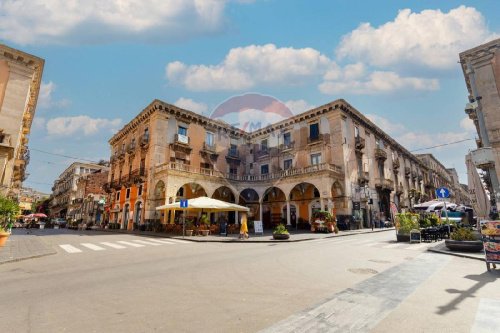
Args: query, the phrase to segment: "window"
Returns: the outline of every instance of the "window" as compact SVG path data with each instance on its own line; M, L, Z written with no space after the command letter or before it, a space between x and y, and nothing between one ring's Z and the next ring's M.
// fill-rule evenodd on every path
M141 160L140 165L140 169L139 174L140 176L144 176L145 174L145 158L144 158L142 159Z
M354 129L354 133L356 138L360 136L359 129L359 127L355 126Z
M319 124L317 123L313 123L315 124L310 124L309 138L313 140L319 139Z
M268 164L264 164L266 165L261 165L261 174L268 174L269 172L269 168Z
M178 126L178 134L182 135L187 136L187 128L182 126Z
M142 194L143 187L141 184L138 189L138 196L141 196Z
M127 188L126 191L126 199L129 199L130 197L130 188Z
M317 165L321 163L321 153L314 153L316 154L311 154L311 165Z
M253 169L253 163L250 163L249 166L250 169Z
M267 151L268 149L268 141L269 140L265 139L261 141L261 151Z
M231 144L230 147L229 154L232 156L237 156L238 154L237 150L237 146L235 144Z
M232 175L237 175L237 166L235 165L230 165L229 168L229 173Z
M206 135L205 142L207 146L213 146L214 144L214 134L210 132L206 132Z
M116 201L119 201L120 199L120 191L116 192Z
M286 159L288 160L284 160L284 170L287 170L292 168L292 159Z
M285 132L283 136L284 146L289 146L291 143L291 133L289 132L286 133Z

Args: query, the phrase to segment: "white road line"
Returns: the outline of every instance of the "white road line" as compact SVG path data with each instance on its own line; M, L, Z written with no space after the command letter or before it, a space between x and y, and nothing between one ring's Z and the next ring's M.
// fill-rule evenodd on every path
M168 240L160 239L154 239L148 238L148 240L153 241L169 244L168 243L173 243L186 244L191 243L191 242L183 240L176 239L170 238Z
M383 246L382 248L392 248L401 247L402 245L403 244L396 243L395 244L391 244Z
M140 240L132 240L135 242L147 245L160 246L163 244L148 241Z
M63 245L59 245L62 249L69 253L79 253L83 251L71 245L67 244L61 244Z
M83 246L92 250L97 251L102 251L106 249L104 248L99 246L91 243L79 243Z
M410 250L418 250L429 246L429 244L425 243L420 243L422 244L417 244L411 245L405 248L405 249Z
M101 244L102 244L115 249L124 249L127 247L120 245L109 242L101 242Z
M157 242L161 244L165 244L172 245L176 243L167 240L157 239L159 240L155 239L147 238L147 240L153 242Z
M139 244L126 241L117 241L117 243L118 243L134 247L143 247L146 245L143 245Z
M375 242L373 243L369 243L361 245L365 247L370 247L375 246L382 243L378 242Z

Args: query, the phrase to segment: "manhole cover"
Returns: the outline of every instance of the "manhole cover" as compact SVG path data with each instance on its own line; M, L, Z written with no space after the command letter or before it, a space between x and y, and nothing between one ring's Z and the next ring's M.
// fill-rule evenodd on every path
M390 261L385 260L369 259L369 261L377 263L385 263L383 264L387 263L390 263Z
M376 274L379 272L373 269L367 268L352 268L347 270L349 271L356 274Z

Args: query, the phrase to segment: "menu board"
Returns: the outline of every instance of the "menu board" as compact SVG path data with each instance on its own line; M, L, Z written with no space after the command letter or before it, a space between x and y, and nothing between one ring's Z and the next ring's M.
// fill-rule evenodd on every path
M480 225L486 259L487 262L500 262L500 221L481 221Z
M254 221L254 233L256 234L258 233L263 234L263 226L262 221Z

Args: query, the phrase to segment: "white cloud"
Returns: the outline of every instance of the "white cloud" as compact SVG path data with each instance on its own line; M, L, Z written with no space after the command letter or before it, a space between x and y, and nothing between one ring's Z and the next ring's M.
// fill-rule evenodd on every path
M54 136L68 136L80 134L87 136L93 135L101 132L114 133L122 126L122 120L117 118L115 119L92 118L88 116L82 115L81 116L67 117L61 117L50 119L46 124L46 128L49 135Z
M397 123L384 117L379 116L374 114L366 114L366 117L388 134L392 136L396 136L396 135L400 134L406 130L406 127L402 124Z
M320 91L325 94L340 94L344 93L373 95L376 94L390 93L395 91L408 90L416 90L431 91L439 89L439 81L436 79L430 79L415 77L401 77L398 73L387 71L375 71L364 76L364 70L360 67L350 67L346 66L345 70L336 74L338 79L334 81L325 81L318 86ZM324 77L332 78L331 73Z
M43 109L56 108L60 108L67 107L70 103L70 101L66 99L58 100L53 100L53 93L57 90L57 85L50 81L48 82L42 82L40 88L37 106Z
M400 11L395 19L378 27L374 27L369 23L363 23L356 29L344 36L336 51L339 57L365 61L372 65L379 66L385 66L404 63L409 63L422 65L432 68L445 69L455 67L459 52L463 51L496 37L490 32L481 13L474 8L461 6L444 13L439 10L424 10L419 13L412 12L409 8Z
M174 104L175 105L181 108L201 114L203 114L208 110L208 106L206 104L202 103L195 102L194 100L187 98L180 97Z
M460 122L460 127L466 131L467 132L472 134L476 134L477 132L476 128L473 121L468 117L464 117Z
M206 34L219 30L224 23L224 8L228 0L73 0L2 0L0 4L0 38L21 44L62 43L71 42L85 43L106 42L110 40L130 40L135 38L143 40L161 41L183 38L198 34Z
M306 101L302 99L298 99L300 100L289 100L283 103L295 114L299 114L310 110L314 108L315 106L310 104Z
M240 90L249 89L259 84L296 84L297 80L301 80L320 75L330 66L331 60L313 48L279 48L272 44L253 45L231 49L222 62L216 65L187 65L178 61L169 63L166 67L166 75L170 82L181 85L190 90L198 91L221 90Z
M32 127L35 129L42 129L44 128L46 123L46 119L42 117L35 116L35 118L33 120Z

